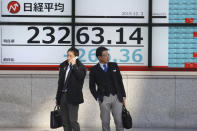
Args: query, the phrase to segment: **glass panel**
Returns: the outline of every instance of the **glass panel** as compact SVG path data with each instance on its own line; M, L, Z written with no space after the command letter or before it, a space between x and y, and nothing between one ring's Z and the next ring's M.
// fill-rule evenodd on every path
M80 26L76 27L76 47L79 48L81 56L80 55L80 60L86 64L90 64L91 65L96 63L99 61L96 59L95 52L96 48L100 46L104 46L108 48L111 56L110 61L119 63L119 65L138 66L147 66L148 58L148 28L146 27L126 26L122 27L116 26L110 27L112 26L103 26L95 27L89 26L85 27Z
M148 0L102 0L76 0L76 22L84 22L91 23L89 22L98 23L147 23L148 21Z

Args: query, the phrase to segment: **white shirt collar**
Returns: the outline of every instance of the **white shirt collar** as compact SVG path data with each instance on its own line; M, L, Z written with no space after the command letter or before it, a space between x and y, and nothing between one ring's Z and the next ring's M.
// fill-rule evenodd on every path
M99 62L101 68L104 70L104 69L103 65L107 65L105 66L108 67L108 64L104 64L101 63Z

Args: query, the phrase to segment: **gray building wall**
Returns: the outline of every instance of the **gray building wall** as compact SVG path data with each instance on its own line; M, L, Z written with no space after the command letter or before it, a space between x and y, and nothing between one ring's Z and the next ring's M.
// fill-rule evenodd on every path
M185 128L197 128L197 72L122 72L127 98L126 105L132 116L134 127L148 127ZM0 127L43 127L49 128L50 112L55 107L55 97L57 88L58 72L56 71L0 71ZM79 120L81 127L85 128L90 127L101 127L99 106L90 93L88 85L88 74L87 74L83 90L84 94L85 103L80 105L79 114ZM111 120L111 124L114 128L113 118Z

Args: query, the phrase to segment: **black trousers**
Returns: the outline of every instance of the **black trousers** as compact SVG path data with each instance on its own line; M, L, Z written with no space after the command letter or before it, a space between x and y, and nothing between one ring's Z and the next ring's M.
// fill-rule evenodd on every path
M67 102L66 93L63 93L61 98L61 102L60 106L61 110L61 114L62 118L64 131L80 131L80 126L78 122L77 123L78 119L78 116L79 104L75 105L71 104Z

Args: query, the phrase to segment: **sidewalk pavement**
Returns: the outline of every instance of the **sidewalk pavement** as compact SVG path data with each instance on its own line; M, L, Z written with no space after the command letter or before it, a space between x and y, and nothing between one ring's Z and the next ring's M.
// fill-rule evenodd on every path
M54 129L46 128L0 128L0 131L63 131L63 128ZM132 129L126 130L125 128L125 131L197 131L197 129L176 129L160 128L134 128ZM81 131L102 131L102 129L98 128L82 128ZM115 131L115 129L110 130L113 131Z

